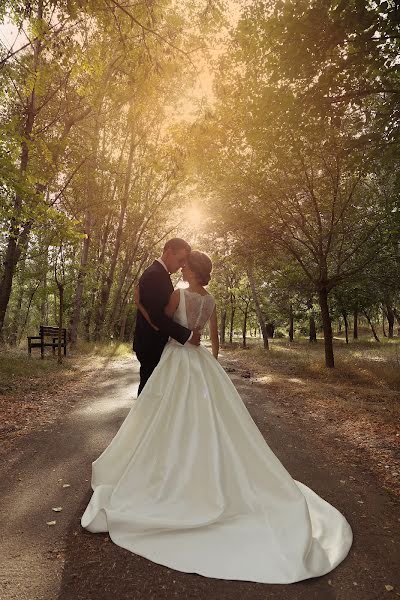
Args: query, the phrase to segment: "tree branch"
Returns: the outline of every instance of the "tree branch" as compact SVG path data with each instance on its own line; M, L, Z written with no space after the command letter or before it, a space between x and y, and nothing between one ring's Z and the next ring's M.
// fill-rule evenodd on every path
M193 64L189 54L168 40L158 32L142 24L135 16L116 0L109 0L113 4L129 17L131 21L141 28L143 32L144 31L150 33L158 38L169 46L185 56L189 61Z

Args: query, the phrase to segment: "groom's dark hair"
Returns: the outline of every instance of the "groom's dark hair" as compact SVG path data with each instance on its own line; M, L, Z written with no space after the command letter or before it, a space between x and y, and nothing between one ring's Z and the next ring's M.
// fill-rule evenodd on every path
M191 252L191 248L189 244L184 240L180 238L172 238L165 243L163 250L163 252L167 251L169 249L173 251L174 252L184 249L189 253Z

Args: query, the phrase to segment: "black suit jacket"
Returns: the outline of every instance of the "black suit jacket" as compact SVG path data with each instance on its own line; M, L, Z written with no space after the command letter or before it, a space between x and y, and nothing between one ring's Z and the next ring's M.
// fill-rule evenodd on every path
M187 341L190 335L190 330L176 323L164 314L164 308L168 303L173 290L173 286L169 275L165 269L159 261L155 262L145 270L139 281L140 298L141 302L148 312L152 322L159 328L158 332L152 327L138 309L137 314L133 346L140 362L154 362L159 360L165 345L170 336L182 344Z

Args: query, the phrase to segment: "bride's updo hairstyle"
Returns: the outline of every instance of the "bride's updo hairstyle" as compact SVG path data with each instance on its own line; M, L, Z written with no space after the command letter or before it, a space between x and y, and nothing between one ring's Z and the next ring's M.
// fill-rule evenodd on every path
M210 258L204 253L197 251L191 251L187 259L187 263L191 271L195 274L198 281L200 285L204 286L208 284L211 278L212 262Z

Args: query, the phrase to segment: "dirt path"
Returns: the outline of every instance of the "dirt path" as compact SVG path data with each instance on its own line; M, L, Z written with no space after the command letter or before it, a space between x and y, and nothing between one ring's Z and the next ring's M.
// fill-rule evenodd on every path
M66 406L60 406L60 417L58 421L47 423L44 427L17 439L9 451L2 458L0 470L0 517L1 521L0 538L1 555L0 562L0 600L49 600L57 598L59 593L69 536L76 530L81 534L77 508L88 493L91 462L111 439L131 406L136 394L138 377L135 360L130 358L100 362L103 366L86 386L72 386L72 391L78 398L66 399ZM63 511L56 513L51 509L61 507ZM46 524L55 520L55 526Z
M340 434L327 430L325 435L315 435L315 422L296 418L262 382L242 377L243 371L229 359L224 364L234 370L230 374L257 424L271 447L294 478L304 482L345 514L354 531L354 545L347 559L332 573L321 578L284 586L215 580L178 572L155 564L114 545L105 534L93 535L81 529L79 520L91 494L89 484L91 463L110 441L132 404L138 381L138 366L134 358L112 360L83 391L72 409L53 424L17 440L14 448L4 457L0 469L1 543L0 600L110 600L169 600L173 598L207 600L375 600L400 596L399 567L400 563L399 534L400 519L394 501L377 483L362 456L358 457ZM52 507L63 507L61 512L53 512ZM56 525L45 524L55 519Z

